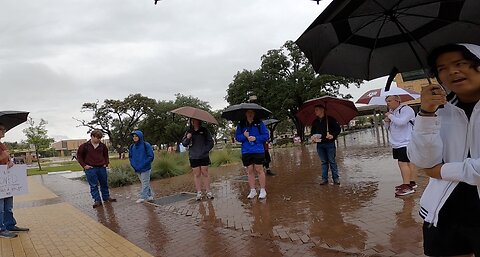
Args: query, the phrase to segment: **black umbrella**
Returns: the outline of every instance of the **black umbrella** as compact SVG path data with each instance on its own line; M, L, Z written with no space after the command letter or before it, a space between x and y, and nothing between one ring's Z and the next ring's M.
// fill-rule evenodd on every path
M275 119L266 119L262 121L266 126L274 125L280 122L279 120Z
M22 123L26 121L28 116L29 112L15 111L0 111L0 123L4 125L7 131Z
M480 44L480 0L344 0L334 0L307 29L296 42L312 64L316 72L324 74L329 74L369 80L388 75L395 66L400 72L412 71L425 68L427 54L433 49L441 45L452 43L467 43Z
M271 111L257 104L253 103L240 103L242 104L238 104L227 107L222 113L221 117L227 119L227 120L238 121L245 119L245 112L248 110L254 110L255 112L255 118L261 119L265 119L269 117L271 115Z

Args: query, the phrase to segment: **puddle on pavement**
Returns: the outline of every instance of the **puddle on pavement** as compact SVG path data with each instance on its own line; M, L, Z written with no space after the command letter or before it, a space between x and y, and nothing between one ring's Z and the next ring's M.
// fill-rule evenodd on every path
M151 201L152 204L159 205L168 205L179 202L187 200L192 198L195 197L195 194L187 192L183 192L177 194L160 198L155 199Z

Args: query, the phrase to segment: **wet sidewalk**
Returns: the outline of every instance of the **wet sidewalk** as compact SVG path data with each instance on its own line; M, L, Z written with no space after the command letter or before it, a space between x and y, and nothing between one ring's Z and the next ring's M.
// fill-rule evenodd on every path
M313 145L283 149L274 149L272 169L278 176L267 177L267 200L246 200L249 189L244 177L245 173L241 164L211 169L215 199L198 202L192 199L161 205L135 204L139 185L111 189L112 194L120 201L97 209L92 209L87 183L68 179L58 175L44 175L33 178L58 194L57 198L42 200L44 204L67 203L142 249L155 256L422 256L421 220L418 214L418 201L427 179L421 176L417 181L420 186L415 194L400 198L394 197L394 187L401 183L400 172L390 153L390 148L377 144L372 130L352 134L339 140L337 157L342 185L319 185L321 165ZM152 182L157 198L183 192L194 192L191 174ZM29 207L30 201L23 204L17 204L17 208ZM16 209L17 216L22 210Z
M37 256L41 257L56 256L142 256L146 257L151 255L123 238L98 222L92 219L68 203L62 203L56 195L30 177L29 178L29 187L30 193L26 195L18 196L14 198L16 205L24 208L16 208L14 211L15 217L19 225L31 228L29 232L19 233L17 238L11 239L0 239L0 256L5 257L16 256Z

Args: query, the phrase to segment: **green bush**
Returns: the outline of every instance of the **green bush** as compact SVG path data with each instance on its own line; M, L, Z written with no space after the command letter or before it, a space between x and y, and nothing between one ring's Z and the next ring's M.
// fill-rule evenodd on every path
M212 164L213 167L217 167L222 165L234 163L239 162L241 159L241 153L239 149L235 149L225 148L227 149L213 151L210 156Z
M152 172L151 177L152 179L161 178L171 177L180 175L188 173L190 170L187 154L183 153L182 154L174 153L161 152L154 161L152 167Z
M138 181L138 177L132 168L129 164L123 163L124 164L112 165L109 175L108 180L109 187L119 187L123 186L130 185Z

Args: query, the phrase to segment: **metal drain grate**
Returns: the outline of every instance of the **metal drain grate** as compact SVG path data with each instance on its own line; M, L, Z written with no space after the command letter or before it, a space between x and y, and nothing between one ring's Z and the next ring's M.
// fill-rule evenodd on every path
M153 200L152 203L158 205L168 205L173 203L182 201L190 199L196 196L194 195L196 194L186 192L182 192L177 194L160 198L156 199Z

